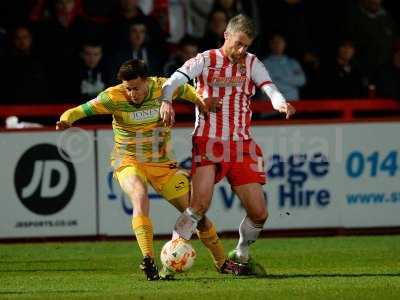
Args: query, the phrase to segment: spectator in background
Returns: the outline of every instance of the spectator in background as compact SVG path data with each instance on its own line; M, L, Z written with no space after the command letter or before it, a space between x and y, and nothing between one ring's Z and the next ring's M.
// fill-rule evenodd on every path
M188 13L188 1L174 0L176 1L168 1L167 7L161 7L157 9L154 13L154 15L157 15L158 20L163 20L164 24L163 28L166 28L166 32L168 33L168 43L176 45L190 30L190 25Z
M301 66L296 60L285 55L286 43L285 38L279 34L274 34L270 42L271 55L264 59L263 62L269 72L271 78L286 99L291 100L299 100L299 88L304 85L306 81L304 73Z
M74 71L74 79L76 79L73 89L77 96L70 100L80 103L95 98L98 94L109 86L112 81L110 73L103 59L103 49L101 44L96 42L87 42L82 45L82 49L80 55L80 59Z
M358 51L358 57L362 73L367 75L370 80L379 68L379 67L390 62L392 47L396 34L394 21L389 13L381 7L381 0L359 0L359 5L350 10L345 21L345 30L346 36L350 38L354 43Z
M202 38L207 30L207 26L209 23L209 17L211 12L215 10L222 10L228 15L227 20L239 13L243 12L243 9L245 6L247 15L252 15L252 11L256 11L257 6L256 4L256 0L248 0L244 1L238 0L186 0L187 6L188 15L189 23L189 29L188 33L193 36L197 38Z
M79 0L57 0L46 3L51 6L43 5L35 8L38 10L30 17L37 16L32 19L38 21L33 25L37 32L39 49L46 58L46 63L50 73L50 77L51 97L60 102L65 102L74 97L72 78L74 78L73 69L73 62L78 55L80 45L86 40L97 37L96 24L91 22L85 17Z
M145 25L147 32L148 44L156 44L160 47L164 47L166 35L163 31L160 25L156 19L143 13L139 6L138 0L119 0L117 8L112 18L110 26L108 46L110 50L110 52L120 48L129 47L131 43L129 38L131 29L131 23L141 23Z
M237 0L215 0L213 6L212 11L219 10L224 10L228 17L228 19L230 19L243 11L242 10L241 2Z
M346 40L339 44L337 51L337 54L334 61L330 62L324 70L323 73L323 77L325 92L325 96L332 98L337 98L341 99L346 98L358 98L363 96L363 84L362 76L357 66L354 62L355 48L352 41Z
M30 29L26 26L19 26L10 32L11 45L3 59L0 79L4 87L2 90L2 98L9 104L36 103L46 103L49 99L48 83L46 71L41 59L34 51L33 46L33 37Z
M104 0L86 0L62 1L36 0L29 16L29 21L36 24L53 25L55 22L57 31L69 31L75 33L76 45L77 49L81 44L81 43L89 39L101 41L105 38L106 32L106 27L109 20L108 16L110 9L110 1ZM45 28L48 32L53 34L55 29L49 28ZM61 24L63 29L57 28Z
M310 47L310 39L306 21L305 10L305 6L302 0L270 0L266 1L259 1L259 13L262 14L267 11L269 16L265 17L261 16L262 29L267 30L262 35L270 39L270 34L272 33L279 32L283 34L288 44L287 52L290 56L300 60L302 59L305 53Z
M178 69L188 60L193 57L195 57L198 53L199 49L198 40L190 36L186 36L181 39L178 46L178 49L173 57L171 57L169 61L165 64L164 69L164 76L169 77Z
M156 0L138 0L138 5L142 11L145 15L149 15L154 9L160 1ZM162 0L165 1L167 0Z
M84 25L85 21L83 17L82 9L78 0L57 0L50 3L50 7L43 4L41 0L42 5L35 9L35 13L30 17L32 18L34 27L37 31L38 37L37 41L41 51L53 59L57 60L61 59L69 61L79 52L79 46L85 38L88 38L92 33L87 30Z
M189 29L188 33L193 36L197 38L202 38L204 35L206 30L208 18L213 6L214 0L204 0L200 1L196 0L187 0L187 7L189 23Z
M206 32L203 38L200 43L200 47L202 51L209 49L215 49L219 48L223 45L224 41L224 34L226 27L228 23L228 16L224 10L219 9L211 12L209 16L208 27Z
M321 64L319 55L314 51L308 51L303 55L302 67L304 71L307 83L300 89L300 94L302 99L317 99L322 98L325 92L322 83L321 76L322 78Z
M394 47L394 51L391 63L384 66L377 73L376 80L377 96L387 98L392 98L400 100L400 41L396 42Z
M146 25L141 22L137 21L130 24L129 29L129 46L123 48L114 55L111 59L111 69L112 79L116 84L117 80L116 75L121 64L130 59L139 59L144 61L148 67L149 75L152 76L161 75L166 58L165 48L160 47L156 47L150 44Z

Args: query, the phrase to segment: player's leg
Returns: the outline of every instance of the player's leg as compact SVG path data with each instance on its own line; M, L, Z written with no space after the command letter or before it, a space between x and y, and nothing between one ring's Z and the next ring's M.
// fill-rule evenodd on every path
M245 209L247 214L242 221L239 228L239 233L240 237L236 249L236 256L243 262L247 262L249 258L249 246L256 241L268 217L266 202L261 184L257 183L250 183L239 186L234 186L233 189L241 201Z
M217 270L221 273L231 273L237 275L242 275L248 273L248 267L244 265L235 262L231 260L226 257L223 245L217 234L215 225L205 215L202 220L198 223L197 230L197 234L202 243L207 247L213 258L214 264Z
M154 280L158 279L158 270L154 262L153 235L153 230L152 223L149 217L149 201L147 191L147 185L146 178L140 170L133 166L128 166L116 171L117 178L123 191L128 195L133 207L132 224L132 228L135 234L139 246L143 256L143 261L140 266L145 273L148 280Z
M219 272L228 274L228 273L236 275L248 275L248 266L234 261L226 257L223 245L217 234L215 226L205 215L197 224L197 234L199 238L202 242L208 249L213 259L214 264ZM171 278L166 277L170 275L165 269L160 274L161 278L169 279ZM181 197L180 200L176 199L175 198L174 202L187 203L188 197ZM183 211L185 204L181 205L175 206L181 211Z
M227 258L225 252L223 245L217 234L216 228L213 222L205 216L198 224L196 232L199 239L205 246L209 251L212 257L215 266L217 270L221 270Z
M239 197L247 213L243 219L239 227L239 235L240 235L238 243L235 249L229 252L228 258L236 262L247 266L247 274L250 275L265 276L266 272L263 266L255 261L250 255L250 245L256 241L268 216L267 208L262 187L259 183L251 183L240 186L236 186L233 188Z
M243 149L243 160L234 163L228 175L228 179L232 185L233 191L237 194L243 205L246 211L246 215L239 226L239 241L235 250L229 253L230 258L242 263L248 263L251 273L258 275L264 275L265 271L262 266L257 264L250 258L249 251L250 245L256 241L268 216L266 201L262 186L266 180L263 164L262 151L252 140L245 142Z
M199 222L203 217L209 208L212 198L215 180L215 165L204 165L196 168L192 178L192 196L189 207L179 216L174 227L173 235L173 239L181 237L189 241Z
M196 229L198 223L202 218L204 216L210 205L213 193L214 185L217 179L215 178L221 174L216 174L216 164L208 157L214 157L214 153L218 144L207 138L199 138L195 137L192 141L193 142L192 153L192 191L190 205L178 218L174 227L173 234L173 239L180 237L189 240ZM216 149L220 152L223 152L223 148L220 149Z
M177 208L180 212L184 212L189 207L190 191L190 182L188 176L181 171L177 171L164 186L162 190L161 195ZM208 249L213 259L215 266L220 270L226 259L224 248L217 234L215 226L205 215L197 225L197 235L202 242Z

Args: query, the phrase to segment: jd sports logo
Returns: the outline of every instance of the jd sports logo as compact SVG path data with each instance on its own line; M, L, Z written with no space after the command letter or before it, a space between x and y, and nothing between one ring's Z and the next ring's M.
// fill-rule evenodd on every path
M70 158L64 151L61 156L57 147L50 144L40 144L34 146L26 151L20 159L15 170L14 181L16 192L20 200L25 207L36 214L45 215L53 214L63 209L70 201L74 192L76 184L76 176L74 167L72 163L63 158Z

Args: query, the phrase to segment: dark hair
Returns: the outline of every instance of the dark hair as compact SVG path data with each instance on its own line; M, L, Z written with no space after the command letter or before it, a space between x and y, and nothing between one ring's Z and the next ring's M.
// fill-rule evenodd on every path
M82 51L85 47L98 48L103 48L103 46L101 42L96 40L85 40L81 45L81 49Z
M132 28L132 27L140 25L144 26L146 30L146 32L148 31L148 27L146 23L143 19L139 17L140 18L135 18L131 21L129 22L129 26L128 24L130 31Z
M146 63L142 60L137 59L133 59L127 61L122 64L118 72L117 77L119 80L123 81L127 81L139 78L139 77L143 78L147 78L148 74L148 67Z

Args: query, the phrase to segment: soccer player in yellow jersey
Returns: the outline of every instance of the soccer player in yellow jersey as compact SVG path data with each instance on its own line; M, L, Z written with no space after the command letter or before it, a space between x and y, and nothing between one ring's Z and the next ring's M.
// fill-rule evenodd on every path
M165 126L160 117L159 110L161 103L160 99L162 86L166 79L155 77L147 77L147 65L141 60L129 60L122 64L118 73L118 78L122 83L107 89L99 94L97 98L77 107L70 109L63 113L56 125L56 130L62 130L71 127L74 122L82 118L97 114L112 114L115 147L111 155L111 164L114 170L114 175L117 179L122 189L129 197L133 206L132 227L144 258L140 266L148 280L167 279L173 277L164 270L159 274L157 266L154 262L153 235L152 223L149 217L149 200L147 190L147 183L151 184L155 190L179 210L183 212L189 205L189 191L190 183L185 172L177 168L177 163L171 156L170 139L171 135L170 128ZM225 257L223 246L217 235L215 225L205 216L199 224L197 233L200 239L212 254L214 264L221 273L236 273L240 266ZM175 92L174 97L190 101L197 105L205 113L210 109L215 109L215 99L201 99L192 86L185 84Z

